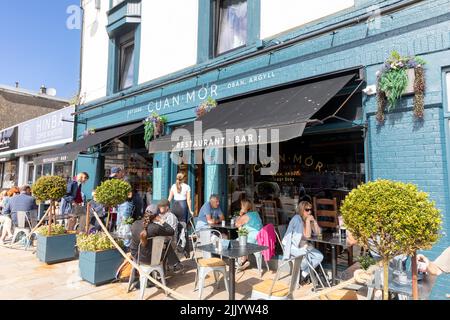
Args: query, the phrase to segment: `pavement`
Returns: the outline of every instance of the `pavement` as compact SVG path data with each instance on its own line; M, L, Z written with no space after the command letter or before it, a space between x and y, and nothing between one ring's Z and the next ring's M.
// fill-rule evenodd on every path
M52 265L48 265L39 261L32 248L26 251L22 248L8 248L0 245L0 295L0 299L5 300L137 300L139 292L137 290L127 293L128 283L112 283L96 287L82 280L79 275L78 260L69 261ZM172 275L167 278L168 287L193 300L198 300L198 291L194 293L195 263L191 259L182 263L185 267L185 272ZM251 268L236 274L236 300L247 300L251 297L252 286L265 279L273 279L276 273L265 271L261 279L256 269ZM218 290L212 276L207 278L206 285L201 299L216 300L228 300L228 294L221 279ZM171 296L166 297L161 289L153 287L145 289L145 299L152 300L173 300ZM294 292L294 299L307 295L311 293L311 285L306 285Z

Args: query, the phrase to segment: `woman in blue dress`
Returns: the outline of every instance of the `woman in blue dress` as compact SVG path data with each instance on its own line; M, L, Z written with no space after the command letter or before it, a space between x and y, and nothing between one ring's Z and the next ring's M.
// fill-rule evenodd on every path
M263 224L261 219L259 213L253 210L253 203L247 199L243 199L241 202L241 209L239 215L240 215L235 224L239 228L245 227L249 232L247 238L247 243L257 244L257 235L262 228L263 228ZM247 268L250 264L247 257L242 257L238 263L238 271L241 271Z

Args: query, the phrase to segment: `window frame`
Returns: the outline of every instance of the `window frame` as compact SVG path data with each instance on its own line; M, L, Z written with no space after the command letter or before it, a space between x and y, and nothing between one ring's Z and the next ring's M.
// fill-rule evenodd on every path
M247 5L247 26L245 43L242 45L228 50L220 53L218 53L219 32L220 28L220 9L221 1L225 0L213 0L211 8L212 26L211 25L212 30L211 33L212 37L211 42L211 49L212 57L215 58L223 56L242 49L248 46L249 40L249 26L250 20L249 9L251 0L244 0Z
M117 82L115 90L116 92L120 92L128 89L133 87L135 75L134 74L136 72L134 62L135 57L136 43L134 31L133 31L117 38L117 43L116 47L117 53L117 62L116 66L115 75ZM133 45L133 50L131 54L131 61L133 66L133 83L129 86L125 87L121 87L124 74L123 65L126 60L124 54L127 48L131 47Z

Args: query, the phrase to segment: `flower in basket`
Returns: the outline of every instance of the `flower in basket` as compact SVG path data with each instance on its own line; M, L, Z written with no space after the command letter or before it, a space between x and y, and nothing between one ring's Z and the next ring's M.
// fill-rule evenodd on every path
M239 237L243 237L248 236L249 232L247 228L245 227L241 227L237 232Z
M377 73L378 79L378 106L377 119L380 123L384 121L384 110L386 107L388 111L395 109L399 99L404 93L409 81L407 71L409 69L414 69L415 80L414 81L414 90L415 94L414 101L414 115L418 118L423 118L424 106L425 79L423 66L427 63L422 58L414 56L415 57L404 57L394 50L386 61L379 73Z
M195 111L198 119L204 115L209 112L217 106L217 101L210 97L209 96L207 100L206 100L195 109Z
M154 111L151 115L144 120L145 133L144 136L145 143L147 146L149 142L155 137L163 135L164 131L164 124L168 123L168 118L165 116L161 116L155 112Z
M43 226L37 229L36 232L42 236L47 237L62 235L66 234L67 232L66 228L62 225L60 225L56 224L58 225L53 225L50 231L49 232L49 228L47 226Z

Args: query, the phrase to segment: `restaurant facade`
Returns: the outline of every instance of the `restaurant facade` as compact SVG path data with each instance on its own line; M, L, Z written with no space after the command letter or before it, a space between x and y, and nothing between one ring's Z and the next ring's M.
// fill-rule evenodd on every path
M92 190L108 175L113 166L125 168L135 190L154 201L166 198L178 172L183 171L193 191L193 206L196 213L212 193L220 195L222 209L229 214L234 213L241 197L250 198L257 204L265 200L275 201L280 212L278 224L285 224L294 213L298 200L305 196L343 199L348 192L364 182L381 178L415 183L429 194L443 214L443 238L426 254L433 259L449 245L450 207L449 181L450 130L450 12L441 9L450 5L450 1L356 1L351 5L318 20L263 39L266 20L254 12L268 12L261 1L236 1L238 7L246 3L246 37L232 50L212 45L208 38L218 34L206 26L215 25L209 14L213 1L197 1L198 33L196 28L196 64L142 83L142 65L158 65L159 61L149 59L145 54L147 4L136 1L122 1L105 11L105 34L109 40L108 58L114 62L105 66L107 73L104 94L94 95L77 108L76 142L57 151L76 161L75 172L86 171L91 177L87 187ZM377 121L377 74L393 50L408 56L418 55L427 61L425 68L426 75L425 108L423 121L416 120L413 113L414 95L403 96L395 110L387 113L384 123ZM146 145L144 141L144 120L153 113L166 116L165 135ZM433 291L431 299L444 299L450 285L449 276L441 276ZM134 35L133 54L129 56L114 44L128 34ZM195 109L212 98L218 104L212 111L199 119ZM268 145L264 143L253 149L263 132L271 133L277 128L277 136ZM171 140L172 134L182 128L189 138L182 144ZM278 155L276 160L260 161L262 145L267 147L266 154ZM124 68L134 72L114 74L114 66L129 59ZM94 10L86 5L84 35L89 34L87 21ZM194 132L194 120L201 120L201 137ZM158 47L170 57L174 47ZM229 136L225 135L228 129L236 130ZM276 161L277 170L269 171ZM140 9L130 14L131 7ZM230 145L229 140L242 146ZM216 130L209 136L208 130Z

